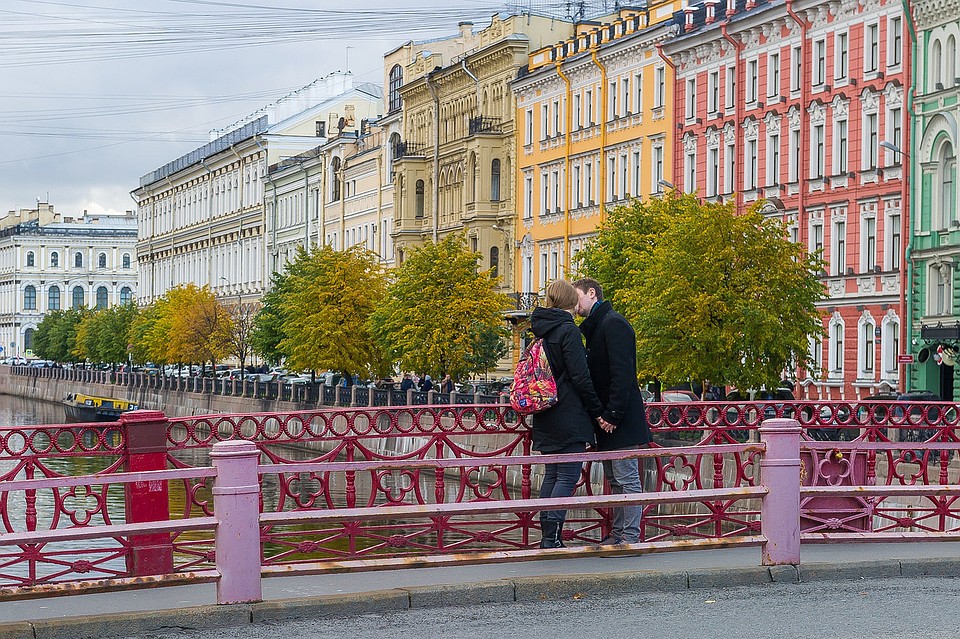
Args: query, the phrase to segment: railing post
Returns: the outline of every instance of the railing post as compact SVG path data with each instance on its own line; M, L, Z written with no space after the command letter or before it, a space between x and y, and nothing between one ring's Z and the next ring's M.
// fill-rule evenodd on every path
M261 578L261 555L259 521L259 480L257 467L259 458L259 451L253 442L235 440L215 443L210 456L217 473L213 489L214 513L217 520L215 539L215 558L219 579L217 583L217 604L223 604L252 602L262 601Z
M120 418L121 427L124 433L125 453L125 471L130 472L140 472L166 469L166 440L168 420L162 411L139 410L122 414ZM127 570L131 576L167 574L173 571L173 551L169 533L131 535L129 539L131 551L127 558ZM168 486L165 481L140 481L125 484L126 523L139 523L170 520Z
M768 492L761 500L761 534L766 538L762 546L762 565L800 564L800 442L801 427L798 422L792 419L771 419L763 421L759 430L761 440L766 446L761 463L761 482Z

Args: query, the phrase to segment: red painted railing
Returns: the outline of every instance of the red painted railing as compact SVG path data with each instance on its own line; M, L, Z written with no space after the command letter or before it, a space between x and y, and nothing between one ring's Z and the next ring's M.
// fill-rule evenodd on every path
M0 428L0 461L5 467L0 495L4 535L0 539L0 588L57 588L65 582L165 575L212 579L217 573L215 488L208 453L217 442L250 441L260 463L255 500L260 516L261 565L266 572L464 560L490 558L490 553L538 554L537 511L550 505L534 499L544 456L531 455L528 427L504 405L481 405L309 411L285 414L221 415L172 419L148 410L124 416L122 424ZM804 433L798 484L804 540L955 538L959 535L957 406L952 404L758 403L650 404L647 409L657 440L652 450L622 454L640 459L647 493L634 499L644 507L642 536L647 549L763 542L760 499L767 489L759 480L764 448L758 433L763 418L796 418ZM602 493L595 462L612 454L583 454L586 465L578 496L563 504L571 508L564 539L582 547L602 534L611 497ZM65 457L78 458L88 476L68 479L56 464Z

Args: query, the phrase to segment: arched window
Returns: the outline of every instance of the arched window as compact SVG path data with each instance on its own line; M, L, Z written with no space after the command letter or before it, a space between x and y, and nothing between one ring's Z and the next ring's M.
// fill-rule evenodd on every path
M75 286L72 291L72 308L77 309L82 309L85 305L85 296L84 289L80 286Z
M341 197L340 175L341 171L341 161L339 157L334 157L331 162L331 201L339 201Z
M127 269L131 268L131 257L129 253L124 253L122 257L122 268Z
M131 303L133 298L131 289L125 286L121 288L120 293L120 304L125 305Z
M36 289L33 285L29 285L24 288L23 301L24 310L36 310L37 306L37 296Z
M418 219L424 217L424 180L417 180L415 187L415 215Z
M400 149L401 139L400 134L395 132L390 136L389 145L389 164L386 175L388 182L392 183L394 180L394 165L400 154Z
M944 75L943 82L948 87L953 87L956 76L956 41L953 35L949 35L944 51Z
M59 256L58 252L52 252L50 258L50 266L55 268L59 266Z
M107 257L105 253L99 253L98 258L98 268L106 268L107 264Z
M35 329L31 328L27 328L24 333L24 346L25 350L32 351L34 347L34 339Z
M491 277L498 277L499 273L499 248L495 246L490 249L490 271Z
M898 367L897 356L899 352L900 335L899 334L899 321L895 319L886 319L882 326L881 347L883 370L887 375L898 373Z
M867 318L860 322L860 332L858 348L859 354L859 372L858 376L862 378L873 378L875 369L876 353L876 343L875 324L872 319Z
M953 145L948 141L944 141L940 148L938 167L939 175L939 184L938 201L939 217L937 229L943 229L948 228L950 224L956 217L956 159Z
M942 88L943 79L942 56L942 46L939 39L935 39L933 43L929 68L928 69L933 72L928 75L932 79L935 89L938 84Z
M951 264L947 262L938 262L930 265L928 272L927 309L927 314L931 316L944 316L952 314L952 289L953 269Z
M96 309L106 309L108 305L108 292L106 287L102 286L97 288L96 293Z
M35 267L35 255L33 251L29 251L26 255L26 267Z
M402 100L399 92L403 82L403 68L398 64L393 67L390 72L389 77L388 106L388 112L392 113L398 110L402 107Z
M494 159L491 163L491 201L500 201L501 164L499 159Z
M842 378L844 365L844 334L845 326L838 313L834 317L831 321L828 334L829 338L828 351L828 376L831 378Z
M61 293L58 286L51 286L48 292L48 310L59 310L61 307Z
M83 268L83 257L81 252L76 252L74 256L74 264L75 268Z

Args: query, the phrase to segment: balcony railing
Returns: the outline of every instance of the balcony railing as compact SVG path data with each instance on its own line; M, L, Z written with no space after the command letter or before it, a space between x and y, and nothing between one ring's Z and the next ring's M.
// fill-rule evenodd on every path
M502 132L502 125L499 118L478 116L469 119L469 135L473 135L483 133L493 133L498 134Z
M528 293L515 292L508 295L515 302L517 310L530 310L540 305L540 295L537 293Z
M394 145L394 159L400 159L406 157L426 157L427 148L425 144L418 144L410 142L399 142Z

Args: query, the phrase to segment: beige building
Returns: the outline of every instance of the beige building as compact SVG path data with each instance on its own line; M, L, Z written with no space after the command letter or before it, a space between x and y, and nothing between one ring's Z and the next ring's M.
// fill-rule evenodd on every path
M211 132L211 142L143 176L133 194L138 204L138 256L141 266L140 299L149 303L173 287L188 282L209 286L219 295L257 299L269 284L271 273L280 262L281 232L297 236L304 245L320 237L322 202L321 173L311 182L299 174L300 189L281 190L271 183L267 168L314 149L331 137L338 137L379 114L383 91L374 84L355 84L350 74L333 73L225 128ZM266 195L268 187L271 193L269 204Z
M514 222L516 215L513 172L515 163L514 120L515 105L510 83L527 63L530 51L573 35L574 24L545 16L525 15L494 15L489 26L474 34L469 24L462 25L458 44L463 51L422 48L404 65L399 83L388 82L388 100L395 92L402 107L402 138L394 140L393 151L395 216L394 236L398 261L402 261L404 252L428 239L436 240L455 232L465 232L470 247L482 254L481 267L492 269L503 278L503 291L513 291L510 258L514 249Z

